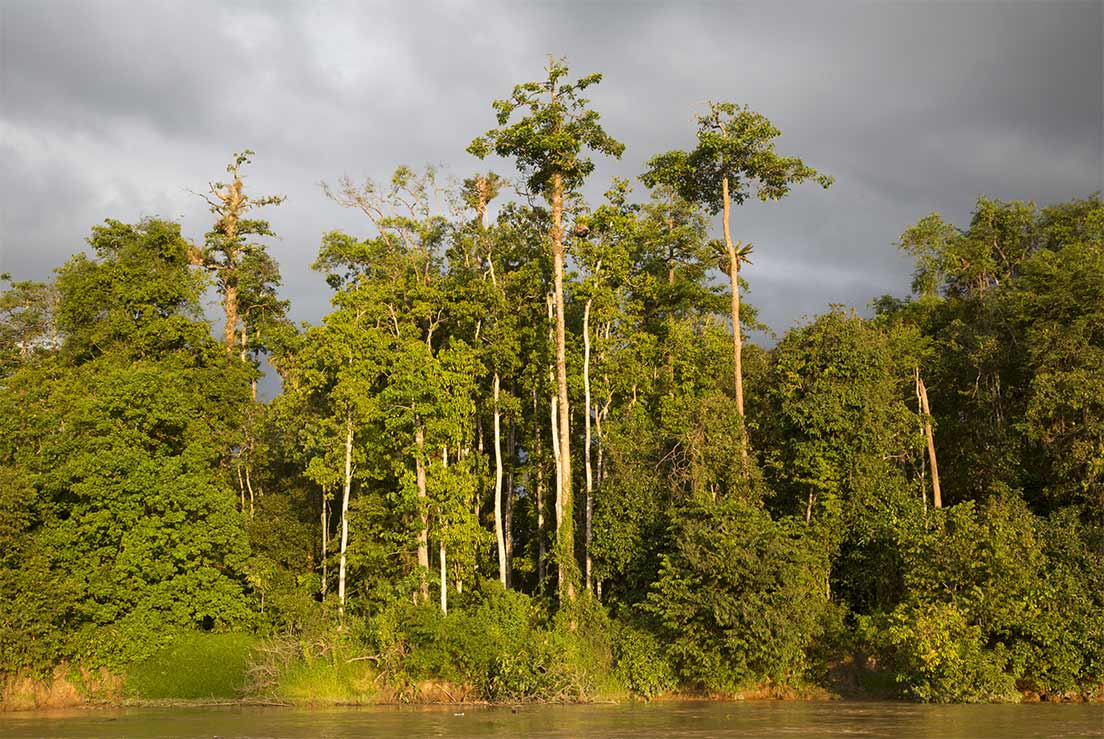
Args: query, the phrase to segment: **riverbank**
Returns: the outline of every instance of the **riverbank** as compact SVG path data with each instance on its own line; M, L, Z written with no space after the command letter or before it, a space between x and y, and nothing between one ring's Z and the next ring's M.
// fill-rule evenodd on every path
M326 708L365 706L431 706L436 705L513 707L548 704L689 703L790 702L836 701L850 703L883 702L909 704L914 702L884 694L854 690L836 692L814 685L791 687L761 685L733 692L670 691L645 699L626 693L576 700L493 701L479 698L472 687L444 681L426 680L401 691L379 685L365 673L364 692L350 694L345 690L321 690L313 694L296 689L281 697L252 696L188 698L143 698L127 694L126 678L104 669L90 671L61 665L50 676L8 675L0 684L0 713L40 713L57 711L135 708L146 709L236 707ZM1022 691L1018 703L1087 703L1104 704L1104 685L1091 693L1040 694L1033 691Z

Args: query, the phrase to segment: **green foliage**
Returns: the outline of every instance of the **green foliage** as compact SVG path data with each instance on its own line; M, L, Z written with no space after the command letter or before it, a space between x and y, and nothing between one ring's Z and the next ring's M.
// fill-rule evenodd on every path
M493 105L500 128L490 131L469 146L468 152L482 159L492 152L498 156L515 158L521 171L526 174L530 192L541 194L549 191L553 177L562 177L564 189L570 191L579 187L594 168L593 162L580 153L585 149L619 157L625 146L609 136L600 126L598 113L587 108L589 101L578 94L601 81L602 74L587 75L571 83L563 82L569 72L566 62L550 58L546 81L517 84L509 98L495 101ZM508 122L517 110L529 113L512 124Z
M808 665L806 653L821 632L823 615L830 606L825 589L828 571L826 558L792 521L772 521L765 509L737 498L689 504L677 518L678 533L673 551L664 557L661 572L642 609L655 619L658 634L681 679L709 690L731 690L764 680L783 686L801 680Z
M902 541L906 591L903 601L876 624L874 641L904 691L922 700L940 702L1012 699L1016 687L1029 688L1045 695L1075 691L1100 680L1100 635L1104 630L1097 587L1100 578L1098 552L1094 553L1086 536L1092 536L1069 512L1050 522L1036 518L1016 497L993 498L980 507L968 502L937 513L933 526L906 531Z
M629 621L616 621L613 644L616 674L630 692L645 699L649 699L674 690L678 684L675 671L668 662L661 642L652 632Z
M780 199L786 195L794 184L812 179L826 189L834 180L820 173L797 158L781 156L774 151L774 141L781 133L763 115L731 103L709 102L709 112L698 117L697 147L690 152L672 151L653 158L643 179L651 187L667 185L676 189L685 200L702 204L714 215L724 207L723 181L727 180L727 194L738 205L753 195L764 201Z
M136 227L114 222L94 230L91 241L99 259L75 258L59 273L59 319L68 336L59 356L26 365L8 379L0 398L5 427L0 448L6 537L25 559L5 561L0 583L6 592L0 602L4 664L9 667L39 664L42 659L79 658L95 664L125 662L151 654L175 627L207 629L248 625L253 619L243 571L250 550L222 466L246 396L242 373L214 344L204 323L197 321L199 283L186 266L185 245L175 225L150 220Z
M779 200L801 181L832 182L802 161L774 151L779 132L763 115L715 102L699 120L696 147L650 159L645 203L620 179L593 208L579 193L597 154L621 155L583 95L601 76L570 80L563 61L551 60L545 81L523 84L494 105L499 127L473 142L469 152L514 158L537 202L497 202L506 182L491 172L455 182L401 166L384 182L342 180L326 194L368 218L366 234L326 233L313 266L333 289L332 310L316 325L295 329L287 319L278 266L259 242L273 233L251 210L282 199L247 197L240 173L251 153L237 154L208 199L217 218L202 247L188 244L175 222L107 223L92 229L88 252L69 259L52 283L0 281L0 672L105 667L129 673L128 692L138 698L260 696L359 702L386 697L555 701L800 684L853 670L856 684L884 682L923 702L1007 700L1026 690L1051 698L1095 692L1104 681L1104 214L1099 195L1043 207L980 197L965 228L931 213L904 232L897 245L916 260L911 298L881 297L870 321L838 305L786 332L772 349L750 346L743 352L746 410L732 402L733 347L728 294L711 277L728 266L729 248L707 238L706 216L752 198ZM559 329L563 329L573 472L567 490L586 490L585 507L555 489L553 434ZM258 403L249 391L266 354L284 382L276 399ZM222 346L213 339L199 299L213 285L228 316ZM936 509L928 430L934 437L944 507ZM589 576L572 599L566 596L583 561ZM736 329L763 329L747 305Z
M1004 670L1006 658L1001 649L985 650L980 628L970 624L956 605L931 603L918 607L905 607L894 611L882 627L881 637L894 650L893 669L909 695L926 702L979 702L1011 699L1015 694L1015 682Z
M383 611L372 623L373 648L379 651L382 676L404 697L415 699L417 682L430 679L444 679L463 687L474 688L482 698L495 701L556 701L589 699L608 684L611 659L607 633L609 624L599 606L561 618L549 627L536 603L520 592L503 590L497 582L490 581L445 617L434 607L398 603Z

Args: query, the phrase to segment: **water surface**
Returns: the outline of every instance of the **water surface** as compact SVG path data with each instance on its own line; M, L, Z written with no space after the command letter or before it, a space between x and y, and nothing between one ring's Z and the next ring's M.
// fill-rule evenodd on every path
M243 707L207 707L152 709L102 709L30 714L0 714L0 737L15 739L316 739L363 739L371 737L583 737L587 739L659 739L667 737L738 737L742 738L825 737L912 739L922 737L965 739L1055 739L1059 737L1104 737L1104 705L923 705L877 702L748 702L744 703L670 703L585 706L455 707L378 707L306 709Z

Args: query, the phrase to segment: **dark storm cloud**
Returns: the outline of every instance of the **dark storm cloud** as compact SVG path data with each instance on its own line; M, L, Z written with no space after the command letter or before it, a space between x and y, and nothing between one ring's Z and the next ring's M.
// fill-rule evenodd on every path
M591 96L608 130L629 146L622 162L603 162L586 194L596 200L612 175L635 177L651 154L693 143L694 116L709 98L746 103L770 117L784 132L779 146L838 178L829 191L806 185L779 203L750 203L735 212L735 236L756 243L754 265L745 272L763 319L778 331L834 302L863 306L875 295L907 289L909 266L891 245L903 228L934 209L962 224L977 194L1051 202L1102 188L1102 6L1098 3L613 3L471 4L5 2L0 14L0 270L39 279L81 246L90 226L108 216L130 221L152 214L178 219L195 239L210 221L203 201L189 193L218 178L231 152L247 147L259 152L249 180L254 191L290 196L270 217L281 239L272 245L298 318L318 320L329 298L322 281L307 270L324 230L364 231L363 219L324 200L316 183L342 175L383 177L397 164L439 163L457 177L486 166L463 154L467 143L494 123L489 103L520 81L538 78L547 53L565 54L576 72L603 71L606 80Z

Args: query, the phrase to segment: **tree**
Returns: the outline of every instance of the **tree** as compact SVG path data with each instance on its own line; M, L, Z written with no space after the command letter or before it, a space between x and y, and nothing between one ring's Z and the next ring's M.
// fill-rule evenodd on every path
M581 153L586 149L618 157L624 151L624 145L610 137L600 126L598 113L587 108L588 102L579 93L602 80L600 73L585 76L572 83L564 82L569 70L564 60L549 59L546 81L518 84L510 97L494 102L499 127L472 142L467 151L480 158L493 154L515 159L519 168L527 177L527 186L533 194L546 196L551 210L551 251L553 260L558 428L563 515L557 537L557 556L561 600L574 600L578 566L575 561L570 443L570 420L566 358L565 304L563 290L565 256L564 241L564 195L578 189L594 168L593 162ZM520 109L524 116L510 125L509 120Z
M4 428L0 436L0 477L10 482L14 473L24 494L16 544L26 555L28 581L5 572L0 578L0 632L34 639L36 630L47 627L48 659L83 657L94 663L128 661L146 656L179 629L245 628L253 619L245 571L250 552L225 463L239 429L246 398L243 369L214 343L198 306L203 281L189 270L186 244L176 224L153 220L134 225L111 221L94 229L89 241L95 256L76 255L58 272L58 317L64 344L50 363L31 363L11 377L0 395ZM18 594L39 591L46 599ZM24 616L11 609L30 609Z
M774 141L781 133L764 116L733 104L709 102L709 112L698 117L698 146L690 152L675 150L653 157L643 178L649 186L667 185L675 187L686 200L704 205L712 214L723 212L723 230L727 271L730 280L733 347L733 386L738 413L743 418L744 410L739 284L740 263L746 262L752 245L733 241L730 232L730 205L733 200L738 205L753 195L764 201L781 199L796 184L812 179L827 189L833 178L821 174L797 158L781 156L774 151ZM747 466L747 442L745 431L740 440L742 458Z
M59 297L55 285L31 281L12 281L9 274L0 274L0 282L8 282L8 287L0 295L0 376L28 361L36 351L57 350L60 345L60 338L56 321L57 305Z
M205 246L202 250L195 248L189 252L192 263L203 267L214 273L219 290L223 297L223 306L226 319L223 336L227 348L230 352L238 342L238 322L243 321L242 337L247 336L245 321L253 317L242 313L239 292L243 282L249 283L251 295L258 296L264 292L266 283L278 282L278 271L274 277L270 274L275 263L256 256L263 253L263 246L247 239L252 236L268 237L275 236L267 221L248 217L253 210L270 205L278 205L284 201L284 196L251 197L245 194L241 168L251 162L252 150L246 150L235 155L225 171L233 177L229 183L217 182L209 185L209 195L204 196L217 219L211 231L207 233Z

